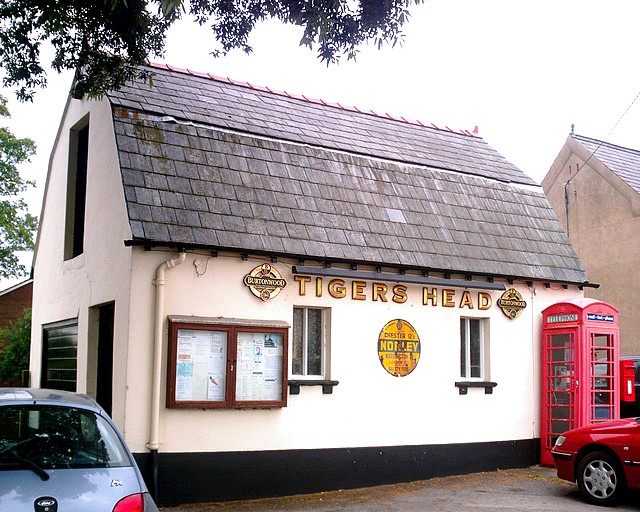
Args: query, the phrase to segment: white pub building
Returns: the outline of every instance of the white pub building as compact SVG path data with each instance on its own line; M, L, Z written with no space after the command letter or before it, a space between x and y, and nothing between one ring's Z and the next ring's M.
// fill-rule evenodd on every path
M160 505L274 496L405 481L459 473L525 466L538 462L540 430L540 361L541 311L556 302L581 296L587 283L584 271L540 187L475 134L444 129L164 66L153 66L153 85L134 82L100 100L69 98L52 153L35 256L31 373L32 385L78 391L92 395L111 414L141 466Z

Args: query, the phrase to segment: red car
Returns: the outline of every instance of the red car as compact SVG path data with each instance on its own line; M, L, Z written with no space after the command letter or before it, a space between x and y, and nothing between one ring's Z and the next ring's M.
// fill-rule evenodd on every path
M640 489L640 418L624 418L590 425L570 430L558 438L552 451L559 478L577 483L581 493L588 502L598 505L615 505L627 489Z

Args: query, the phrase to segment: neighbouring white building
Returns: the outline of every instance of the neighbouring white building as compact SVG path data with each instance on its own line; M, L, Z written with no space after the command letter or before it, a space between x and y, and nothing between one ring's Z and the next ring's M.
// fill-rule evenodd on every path
M160 505L278 495L405 481L441 475L530 465L538 461L540 429L540 353L541 311L555 302L582 296L587 276L540 187L474 134L443 129L164 66L155 66L153 84L132 83L100 100L69 99L51 157L35 258L31 372L33 385L76 390L94 396L112 414L145 473Z

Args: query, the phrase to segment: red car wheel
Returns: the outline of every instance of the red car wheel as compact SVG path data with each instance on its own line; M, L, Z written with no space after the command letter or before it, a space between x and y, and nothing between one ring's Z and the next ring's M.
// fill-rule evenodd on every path
M620 499L626 487L625 480L622 468L616 457L604 452L592 452L583 457L578 465L577 476L577 482L580 490L584 498L591 503L598 505L608 506L617 503Z

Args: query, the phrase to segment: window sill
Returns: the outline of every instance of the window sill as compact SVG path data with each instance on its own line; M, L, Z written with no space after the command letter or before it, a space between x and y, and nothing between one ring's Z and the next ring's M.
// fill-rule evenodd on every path
M289 391L291 395L298 395L300 392L300 386L322 386L323 394L332 394L333 390L333 387L338 385L340 383L338 381L330 380L289 380L288 383L289 387Z
M486 394L492 394L493 388L497 386L497 382L479 381L463 381L459 382L455 382L455 386L459 389L459 395L466 395L469 388L484 388Z

